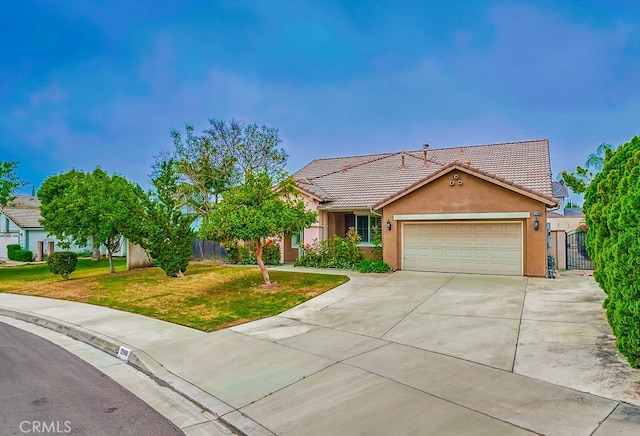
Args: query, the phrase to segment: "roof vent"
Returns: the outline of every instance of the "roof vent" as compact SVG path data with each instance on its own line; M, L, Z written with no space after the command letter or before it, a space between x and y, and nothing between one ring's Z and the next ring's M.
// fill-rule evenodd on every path
M405 169L405 155L404 152L401 156L401 169Z
M428 143L424 143L426 144L423 144L423 149L425 150L429 149L430 145Z
M342 171L344 173L346 173L349 168L350 168L350 164L345 164Z

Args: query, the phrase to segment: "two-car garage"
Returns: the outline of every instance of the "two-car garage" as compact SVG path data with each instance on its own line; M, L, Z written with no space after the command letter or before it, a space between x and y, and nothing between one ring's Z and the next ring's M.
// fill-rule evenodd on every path
M522 221L498 222L476 221L478 222L402 222L402 270L510 275L523 275L523 225Z

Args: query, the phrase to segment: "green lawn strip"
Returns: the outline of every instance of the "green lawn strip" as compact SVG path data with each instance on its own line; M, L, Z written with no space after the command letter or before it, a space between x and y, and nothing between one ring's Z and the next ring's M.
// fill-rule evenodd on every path
M0 269L0 291L13 292L29 295L38 295L84 302L139 314L187 326L208 332L233 325L275 315L348 281L348 277L338 275L274 271L270 272L272 281L278 283L277 288L266 290L261 288L263 281L261 272L255 267L231 267L195 261L189 266L184 279L168 278L160 268L148 268L126 271L125 259L116 259L116 268L120 271L109 275L108 261L104 260L97 262L81 259L70 280L65 281L49 272L46 265L32 265Z
M47 283L62 280L60 276L52 274L49 270L47 264L28 264L24 265L5 267L0 268L0 292L12 292L17 283L24 286L25 282L33 283L34 287L38 283ZM79 259L75 270L70 276L71 280L87 278L109 274L109 264L107 259L101 259L97 261L92 261L89 259ZM117 272L126 270L126 258L114 258L114 266Z

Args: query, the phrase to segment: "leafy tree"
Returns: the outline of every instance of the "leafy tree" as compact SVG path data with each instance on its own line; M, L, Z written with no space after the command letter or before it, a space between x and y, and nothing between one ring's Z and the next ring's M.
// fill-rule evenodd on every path
M174 154L167 154L160 157L165 160L174 160L177 171L182 175L179 186L179 193L191 207L200 214L211 213L212 205L217 202L220 196L232 183L234 176L234 163L233 158L224 144L212 142L207 136L200 136L194 135L193 125L186 125L184 139L181 133L175 130L171 130L174 146Z
M15 171L18 164L17 162L8 162L0 161L0 209L7 207L15 198L15 194L18 188L27 184L26 182L21 181Z
M570 173L565 170L561 172L561 176L566 185L574 192L578 194L582 194L585 193L589 185L595 176L603 167L605 161L608 157L615 149L611 144L602 143L597 149L595 153L590 154L587 159L584 167L578 166L574 172Z
M154 166L152 177L152 182L156 190L145 195L140 189L138 192L144 211L141 225L137 231L131 233L131 239L139 244L148 251L151 256L165 272L167 276L176 277L183 277L192 256L192 246L195 234L191 228L194 216L182 212L178 199L179 180L180 176L177 172L175 159L159 159Z
M111 272L115 272L112 259L112 254L120 248L121 237L133 228L140 213L140 203L135 191L137 186L117 174L110 176L100 168L96 168L92 173L86 173L75 170L47 178L38 192L41 203L42 224L47 231L61 240L60 246L68 249L72 243L81 246L86 245L90 237L94 242L106 246Z
M56 274L60 274L65 280L69 280L69 275L75 270L78 259L77 253L66 251L65 251L51 253L47 258L47 264L51 273Z
M224 195L221 201L213 207L212 213L203 217L203 222L200 228L200 234L203 239L213 239L224 242L242 240L254 244L257 262L262 272L266 287L276 286L270 280L269 274L263 261L263 248L267 238L272 238L285 234L294 234L315 222L316 213L305 210L305 204L297 196L292 180L288 179L281 183L277 189L273 189L273 178L265 171L255 173L251 172L247 173L243 184L231 187Z
M233 182L242 183L247 174L264 171L277 181L286 162L288 157L285 151L277 146L281 143L277 129L264 126L260 127L256 124L245 125L233 119L229 124L221 120L210 119L210 128L204 131L212 143L218 144L220 149L225 150L231 157L235 165Z
M247 173L265 171L279 182L287 157L283 149L279 149L280 140L277 129L251 124L247 126L234 120L228 123L210 118L210 128L204 131L202 135L195 135L193 125L186 125L184 135L175 130L171 131L174 147L173 153L162 158L174 160L178 172L182 174L179 194L198 214L209 214L212 210L212 205L218 202L222 194L231 186L242 183Z
M608 320L616 337L616 347L627 359L632 367L640 368L640 137L636 136L629 142L621 146L614 152L607 152L602 171L597 174L586 190L584 208L587 227L587 249L595 268L594 277L607 295L604 303Z

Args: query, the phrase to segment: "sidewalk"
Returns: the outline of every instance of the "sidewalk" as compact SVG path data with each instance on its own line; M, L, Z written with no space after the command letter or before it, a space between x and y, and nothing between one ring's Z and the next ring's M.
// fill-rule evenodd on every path
M206 333L142 316L86 304L0 293L0 314L44 326L90 344L112 355L122 346L131 349L129 363L156 377L242 433L253 435L284 434L324 435L389 434L523 435L527 434L580 435L637 434L640 428L640 408L620 401L586 393L482 364L406 345L383 337L422 297L409 297L399 292L415 286L420 278L420 290L437 289L451 277L443 275L366 275L350 272L351 281L278 316L211 333ZM374 310L350 309L355 298L359 308L376 305Z

